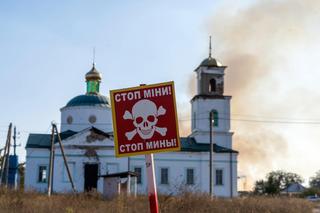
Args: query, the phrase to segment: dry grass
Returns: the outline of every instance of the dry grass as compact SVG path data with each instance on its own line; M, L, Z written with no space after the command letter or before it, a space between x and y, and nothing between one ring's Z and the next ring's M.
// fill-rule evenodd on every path
M0 212L43 212L47 213L52 212L66 213L81 212L120 212L141 213L149 211L148 200L146 196L140 196L136 198L124 197L120 197L111 201L104 200L97 194L58 195L54 195L50 198L43 194L32 192L25 193L23 192L0 189ZM303 213L312 212L312 204L302 199L290 198L277 198L255 197L231 199L215 199L211 200L209 196L198 194L184 193L176 197L168 196L159 196L160 209L162 213L181 212L185 213L194 212L215 212L219 213L240 212L251 213L262 212L275 213L296 212Z

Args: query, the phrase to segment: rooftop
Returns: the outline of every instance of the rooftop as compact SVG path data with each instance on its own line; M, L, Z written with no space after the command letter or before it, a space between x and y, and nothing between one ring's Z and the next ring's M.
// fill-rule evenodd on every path
M182 137L181 139L180 137L181 143L181 151L186 152L209 152L210 150L210 145L208 144L201 143L197 143L195 139L192 137ZM51 134L30 134L27 141L26 148L50 148ZM225 147L224 147L214 144L214 152L217 153L237 153L239 152ZM72 131L68 130L69 131L62 132L60 135L62 140L63 140L76 134L77 132ZM95 131L98 134L108 134L96 128L92 127L91 130ZM56 137L56 141L57 143L57 139Z
M102 77L99 71L95 68L95 64L93 62L93 67L91 69L87 74L86 72L86 77L85 75L87 81L94 80L96 80L101 81Z
M209 57L203 60L199 66L212 67L223 67L223 65L217 60L216 59L209 56Z
M98 106L105 107L109 106L109 103L107 97L99 94L84 94L86 95L81 95L77 96L72 99L67 103L66 107L81 106Z

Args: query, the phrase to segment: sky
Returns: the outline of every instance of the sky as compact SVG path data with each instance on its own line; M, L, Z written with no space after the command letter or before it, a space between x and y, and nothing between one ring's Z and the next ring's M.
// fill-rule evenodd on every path
M320 76L317 68L319 55L319 31L318 27L320 6L316 1L285 0L273 1L215 1L209 0L191 1L148 1L144 0L132 1L34 1L13 1L5 0L0 2L0 87L2 91L0 109L0 146L4 145L9 123L13 122L20 134L18 138L20 162L25 160L25 145L29 133L49 133L51 121L60 122L60 109L74 96L85 93L85 73L91 69L94 47L96 68L101 72L103 77L100 92L108 96L108 90L167 81L175 81L181 135L187 135L190 130L190 100L195 93L194 70L208 54L208 36L213 35L213 54L222 64L227 65L225 80L226 95L232 95L232 129L235 149L239 150L239 175L247 177L249 183L240 183L240 189L244 184L252 185L253 181L264 177L267 172L278 169L295 172L303 176L306 181L319 169L317 156L320 146L318 142L320 137L320 115L319 106L320 96L318 80Z
M175 80L183 103L188 101L189 97L185 94L188 75L206 55L207 49L207 35L205 27L200 24L203 17L203 7L195 7L190 3L181 5L182 1L174 3L168 2L151 3L147 1L127 1L120 4L113 1L62 1L58 2L38 1L19 2L11 1L1 1L0 6L0 22L1 32L0 37L1 77L0 81L3 93L2 97L4 101L1 105L1 125L3 131L12 120L21 132L46 132L47 128L52 120L59 121L60 117L59 109L65 105L72 97L85 92L84 76L91 68L94 47L96 54L96 66L103 76L101 91L107 95L111 89L133 86L143 83L148 83ZM197 57L191 57L193 52L198 52ZM208 4L208 0L207 4L214 8L216 4ZM2 139L6 134L1 134Z

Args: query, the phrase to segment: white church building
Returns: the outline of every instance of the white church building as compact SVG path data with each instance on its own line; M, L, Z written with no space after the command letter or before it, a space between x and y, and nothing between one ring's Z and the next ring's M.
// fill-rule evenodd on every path
M210 123L209 116L211 112L214 116L213 135L214 146L213 161L213 194L220 197L232 197L237 196L237 160L238 152L232 149L232 132L230 132L230 104L231 96L224 96L224 72L226 68L210 55L195 70L197 77L197 93L191 100L192 131L189 137L181 137L181 151L154 154L156 179L158 192L166 194L175 194L181 189L186 189L204 192L209 192L209 179ZM102 79L101 75L94 66L86 75L87 90L85 94L74 97L61 110L61 134L62 142L71 174L77 191L81 192L95 189L99 192L103 192L103 181L100 175L129 171L133 171L139 174L137 180L137 193L147 193L147 185L145 159L144 155L119 158L115 158L111 110L108 98L99 92L100 83ZM32 134L27 138L26 151L25 190L47 191L48 182L50 147L50 134ZM53 192L68 192L72 190L62 156L56 140L55 147L53 186Z

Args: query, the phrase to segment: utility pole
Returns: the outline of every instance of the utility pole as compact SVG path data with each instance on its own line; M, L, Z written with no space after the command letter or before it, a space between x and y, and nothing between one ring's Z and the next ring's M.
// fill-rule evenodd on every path
M12 127L12 123L10 123L9 126L7 135L6 146L5 144L3 159L1 167L0 182L0 184L1 186L4 181L7 186L8 181L9 163L10 145L11 137ZM5 180L3 180L4 178L5 176ZM6 175L5 173L6 171Z
M51 196L52 192L53 181L54 165L54 155L55 153L54 148L55 136L55 132L57 135L58 141L65 166L67 171L68 177L72 187L74 193L76 191L72 178L64 151L60 135L57 128L56 124L52 123L52 128L51 141L50 152L49 171L48 190L48 196Z
M54 164L53 166L54 160L54 143L55 139L54 128L52 125L51 138L50 154L49 165L49 169L48 186L48 196L51 196L52 192L53 180L53 172Z
M13 144L14 150L14 156L16 156L16 146L17 148L16 141L16 126L14 126L14 132L13 136L14 146Z
M56 124L53 124L53 126L57 134L58 140L60 147L61 153L63 157L64 163L68 174L69 180L71 183L72 188L75 193L76 191L73 181L70 171L67 161L66 156L65 156L63 147L61 138L59 133L58 132Z
M13 133L13 137L12 135L13 141L13 156L10 156L9 158L10 164L9 168L10 172L10 183L11 187L15 188L16 190L17 186L17 182L18 164L18 157L16 153L16 150L18 146L21 146L21 144L17 145L17 135L16 126L14 126Z
M234 197L233 196L233 177L232 162L232 152L230 152L230 165L229 163L230 167L230 198Z
M209 179L210 183L209 184L209 192L211 197L213 197L213 125L214 121L213 118L213 114L214 113L210 112L209 121L210 137L210 145L209 162Z
M16 147L17 147L16 142L16 126L14 126L13 137L13 146L14 156L13 154L12 159L11 166L9 163L8 167L8 172L9 170L9 169L12 171L10 172L13 177L13 188L15 189L17 185L16 181L17 167L18 163L17 165ZM8 175L7 179L8 181L9 176L9 172L7 175ZM14 168L10 168L9 168L10 166ZM8 158L10 159L10 157ZM10 160L8 161L10 162ZM13 171L11 170L13 169Z
M10 128L9 136L10 138L8 140L8 148L6 158L6 168L5 166L6 170L5 179L5 184L7 188L8 186L9 173L10 159L10 153L11 139L11 135L12 129Z

